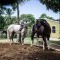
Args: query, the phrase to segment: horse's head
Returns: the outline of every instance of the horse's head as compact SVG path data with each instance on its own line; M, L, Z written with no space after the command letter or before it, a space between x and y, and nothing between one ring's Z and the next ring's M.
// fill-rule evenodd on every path
M26 21L24 21L23 27L26 28L27 28L30 22Z
M44 25L49 23L44 19L40 19L41 25Z
M41 23L39 19L36 19L36 25L41 26Z

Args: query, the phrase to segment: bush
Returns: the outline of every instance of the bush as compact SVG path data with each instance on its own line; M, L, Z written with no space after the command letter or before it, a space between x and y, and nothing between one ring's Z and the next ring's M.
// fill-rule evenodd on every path
M2 34L0 38L7 38L7 35L6 34Z

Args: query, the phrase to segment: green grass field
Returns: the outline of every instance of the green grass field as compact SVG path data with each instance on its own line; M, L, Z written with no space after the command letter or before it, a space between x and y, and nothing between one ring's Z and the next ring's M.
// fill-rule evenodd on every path
M31 39L32 38L29 37L25 38L25 43L31 43ZM60 41L54 41L52 40L48 42L56 44L60 45ZM37 41L38 40L34 39L34 43L37 43ZM43 41L39 39L39 43L42 43Z
M52 43L60 45L60 41L49 41Z
M31 37L27 37L24 39L24 43L27 44L31 44ZM52 40L48 42L56 44L60 45L60 41L54 41ZM8 42L10 40L4 39L0 39L0 42ZM37 43L37 39L35 37L34 42L35 45ZM39 38L39 43L43 44L42 43L42 40L40 39ZM15 43L16 41L18 40L14 38Z

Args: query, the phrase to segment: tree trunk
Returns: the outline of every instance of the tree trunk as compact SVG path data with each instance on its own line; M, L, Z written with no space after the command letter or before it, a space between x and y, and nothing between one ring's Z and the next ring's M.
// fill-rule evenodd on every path
M19 24L19 1L17 0L17 24ZM18 40L21 44L21 38L19 33L18 38Z
M17 24L19 24L19 1L17 0Z

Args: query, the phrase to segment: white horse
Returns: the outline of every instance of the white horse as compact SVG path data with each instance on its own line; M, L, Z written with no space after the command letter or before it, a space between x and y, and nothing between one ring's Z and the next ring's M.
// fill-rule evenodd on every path
M18 38L19 38L19 42L22 43L24 43L24 39L28 29L28 24L30 23L25 21L23 26L22 27L20 23L20 25L15 24L11 24L8 28L7 31L7 38L11 39L10 40L10 44L12 39L12 42L14 42L13 39L14 33L16 33Z

